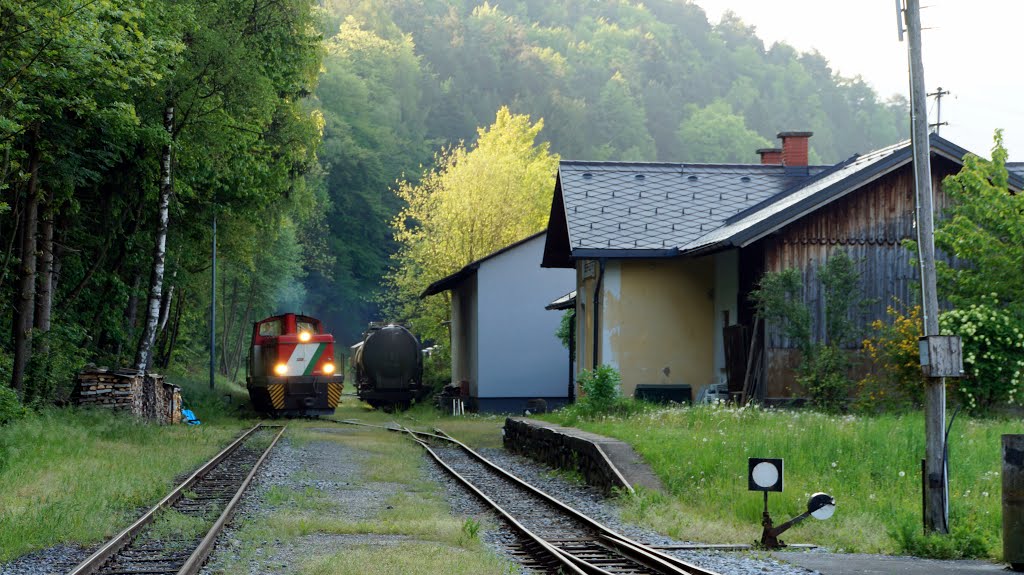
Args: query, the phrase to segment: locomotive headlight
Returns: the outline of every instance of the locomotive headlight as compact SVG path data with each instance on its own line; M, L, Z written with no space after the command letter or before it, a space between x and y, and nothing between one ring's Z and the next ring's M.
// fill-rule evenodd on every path
M302 342L306 342L310 341L311 337L311 333L303 331L305 332L299 332L299 340Z
M276 365L274 370L276 374L280 376L284 376L288 374L288 369L287 364L281 363Z
M322 368L323 372L324 373L329 375L330 374L334 373L335 369L335 365L332 363L325 363Z

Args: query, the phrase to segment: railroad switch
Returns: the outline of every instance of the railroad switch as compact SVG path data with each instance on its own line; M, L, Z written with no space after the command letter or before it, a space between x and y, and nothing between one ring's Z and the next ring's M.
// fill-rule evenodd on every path
M784 542L778 539L779 535L810 516L820 520L826 520L834 514L836 502L833 497L824 493L816 493L812 495L807 504L807 511L775 527L768 508L768 491L783 492L783 459L748 458L748 490L755 491L762 491L764 498L764 510L762 516L762 522L763 530L759 546L766 549L778 549L786 546Z

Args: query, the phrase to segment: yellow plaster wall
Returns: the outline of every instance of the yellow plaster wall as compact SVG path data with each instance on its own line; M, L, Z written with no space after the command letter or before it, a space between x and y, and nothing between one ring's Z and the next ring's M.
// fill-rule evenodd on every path
M713 382L714 269L713 259L708 257L695 260L621 260L620 291L617 295L606 290L600 319L606 339L602 346L602 363L616 363L623 379L623 395L631 395L637 384L690 384L695 399L701 387Z

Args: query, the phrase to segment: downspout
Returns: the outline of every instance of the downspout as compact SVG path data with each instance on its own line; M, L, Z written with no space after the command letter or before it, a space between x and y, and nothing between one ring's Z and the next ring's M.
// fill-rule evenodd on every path
M574 316L569 331L569 339L568 384L568 390L567 397L570 404L575 402L574 362L576 354L576 320L579 315L574 306L573 311Z
M599 261L599 270L596 282L593 301L593 315L594 321L593 332L594 336L593 347L593 367L595 370L598 366L598 358L600 338L600 331L599 316L601 292L606 260L602 257Z

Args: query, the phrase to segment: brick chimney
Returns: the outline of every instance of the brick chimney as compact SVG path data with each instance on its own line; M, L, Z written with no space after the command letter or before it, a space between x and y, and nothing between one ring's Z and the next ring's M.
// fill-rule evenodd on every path
M761 165L781 165L783 162L783 149L779 148L762 148L755 151L761 156Z
M808 166L809 161L808 154L808 144L809 138L814 134L811 132L802 132L790 131L790 132L779 132L776 136L782 140L782 163L784 166L795 167Z

